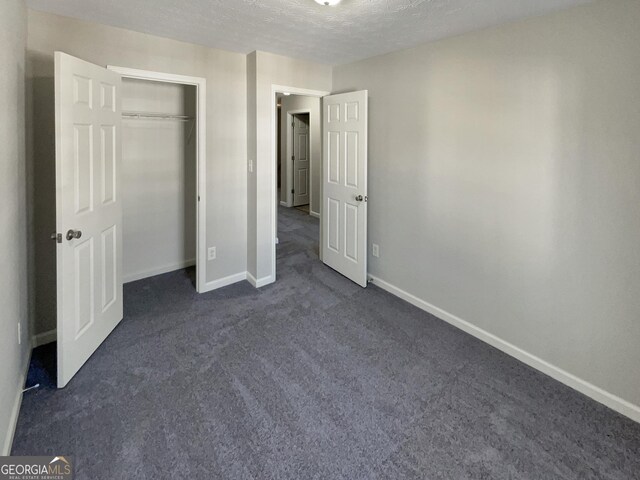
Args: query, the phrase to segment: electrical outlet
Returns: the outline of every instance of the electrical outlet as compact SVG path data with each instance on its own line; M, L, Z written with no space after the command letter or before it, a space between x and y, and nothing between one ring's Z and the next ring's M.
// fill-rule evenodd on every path
M22 344L21 343L21 324L22 323L18 322L18 329L17 327L18 335L18 345Z
M379 245L377 244L373 244L372 247L372 253L373 257L379 258Z
M249 159L248 166L250 174L251 173L253 173L254 169L253 159Z
M216 251L216 247L211 247L209 248L208 249L208 260L215 260L217 255Z

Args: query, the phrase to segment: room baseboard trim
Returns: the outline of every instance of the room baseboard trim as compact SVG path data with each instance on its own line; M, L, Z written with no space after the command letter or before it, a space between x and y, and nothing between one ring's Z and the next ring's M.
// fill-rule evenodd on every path
M280 206L286 207L290 207L290 206L287 202L283 201L280 201Z
M319 219L320 218L320 214L316 212L310 211L310 214L311 216Z
M204 293L218 289L241 281L247 280L247 272L240 272L235 274L219 279L211 281L206 283L204 289L199 293Z
M273 283L276 279L271 275L257 279L251 274L247 271L247 279L251 285L252 285L256 288L260 288L269 284Z
M128 275L123 277L123 283L128 283L150 277L170 272L184 268L190 267L196 265L196 260L192 259L187 261L170 264L160 267L142 272L137 273Z
M17 425L22 399L23 391L27 377L30 363L30 354L26 356L26 365L23 366L19 384L13 406L12 406L8 429L5 436L2 448L1 456L9 456L11 452L14 437Z
M568 386L623 415L635 421L640 423L640 406L633 404L562 369L468 322L405 291L377 277L369 275L373 284L425 311L479 339Z
M32 341L32 348L34 348L54 342L57 340L57 329L53 329L48 331L34 335L33 334Z

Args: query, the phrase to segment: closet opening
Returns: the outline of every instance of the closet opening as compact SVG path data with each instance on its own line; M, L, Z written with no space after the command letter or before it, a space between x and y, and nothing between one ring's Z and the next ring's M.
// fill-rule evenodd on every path
M122 163L120 175L122 202L122 262L123 284L183 269L197 291L204 292L206 276L203 251L204 247L204 190L200 183L204 178L204 79L198 79L109 67L122 75Z

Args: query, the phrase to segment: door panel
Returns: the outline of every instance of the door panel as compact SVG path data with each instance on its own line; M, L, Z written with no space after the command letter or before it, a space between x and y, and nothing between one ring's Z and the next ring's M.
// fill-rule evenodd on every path
M107 311L119 297L117 294L118 288L117 268L118 262L117 239L117 230L115 224L102 232L102 262L101 266L102 274L102 312Z
M323 248L323 262L365 288L367 281L367 106L368 96L367 91L360 91L324 97L323 102L324 113L323 134L324 159L323 164L323 194L325 210L322 215L324 237Z
M101 126L101 157L102 195L102 202L104 206L115 201L116 197L116 157L116 139L115 126Z
M327 219L325 231L327 232L327 237L326 246L334 252L338 253L340 252L339 237L339 220L340 222L339 214L340 202L332 198L328 198L327 207Z
M309 186L309 172L310 168L309 149L309 114L293 115L293 136L294 140L293 149L293 160L294 182L293 188L294 192L293 197L293 206L306 205L310 203Z
M121 157L121 140L120 75L84 61L56 51L55 58L56 157L56 225L62 241L57 244L57 323L58 387L64 387L120 321L123 315L122 286L122 246L121 225L122 213L118 193L118 179Z
M345 186L357 189L358 185L358 132L346 132L345 135Z
M328 165L329 172L328 173L328 182L338 185L340 181L340 170L339 166L340 154L340 133L329 131L327 134L327 140L326 153L328 157L326 164Z
M358 262L358 256L359 252L357 227L358 223L358 206L349 203L345 203L344 227L345 235L345 258L346 258L356 263Z

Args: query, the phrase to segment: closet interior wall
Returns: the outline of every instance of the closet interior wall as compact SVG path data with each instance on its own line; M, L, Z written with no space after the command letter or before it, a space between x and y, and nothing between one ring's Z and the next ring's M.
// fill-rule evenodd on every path
M196 256L196 162L196 87L171 83L123 78L122 94L123 128L122 146L123 150L122 177L123 213L123 280L128 282L194 265Z

